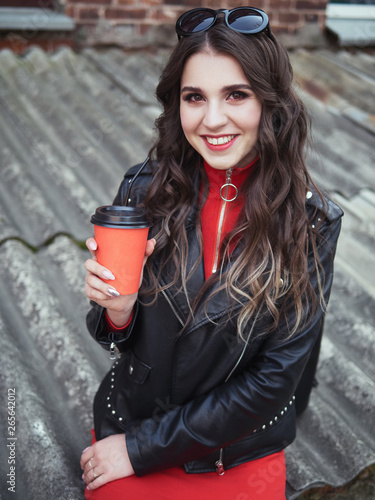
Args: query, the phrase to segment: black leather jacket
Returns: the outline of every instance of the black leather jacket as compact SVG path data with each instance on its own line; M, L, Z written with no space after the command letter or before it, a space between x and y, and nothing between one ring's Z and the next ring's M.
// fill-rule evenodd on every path
M324 313L320 308L308 326L286 340L286 325L281 325L278 331L268 336L262 335L270 318L260 317L249 325L250 339L247 345L237 339L235 314L227 321L229 304L225 292L220 292L209 301L207 307L208 319L204 311L199 311L189 322L182 335L177 335L189 314L187 299L172 288L160 294L156 304L147 305L137 302L131 323L124 334L106 331L102 308L94 304L87 317L88 329L95 339L108 349L113 341L121 354L103 381L95 398L94 409L95 432L98 440L115 433L125 433L129 456L135 472L139 476L162 469L183 464L188 473L215 471L223 463L224 469L282 450L295 439L295 390L321 328ZM328 302L333 276L333 261L341 225L342 210L327 199L326 217L320 231L324 236L324 241L319 250L326 277L324 295ZM147 168L137 178L132 189L132 205L138 204L151 180L151 171ZM194 295L204 282L204 270L202 261L189 285L189 294ZM193 263L198 259L198 246L193 224L188 233L190 254L188 259ZM136 167L127 172L114 204L123 203L129 181L136 171ZM306 210L311 213L321 201L312 195L306 201ZM234 310L239 311L241 305L237 304ZM316 283L312 271L312 282Z

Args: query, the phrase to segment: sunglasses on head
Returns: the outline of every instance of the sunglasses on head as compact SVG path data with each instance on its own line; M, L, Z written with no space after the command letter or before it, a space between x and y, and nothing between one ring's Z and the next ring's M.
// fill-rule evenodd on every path
M176 23L176 32L179 38L189 36L209 30L217 21L219 14L224 14L224 18L226 26L240 33L249 35L264 32L271 38L271 32L269 26L269 20L267 14L263 11L259 9L250 7L238 7L230 10L224 9L215 10L207 8L198 8L190 10L180 16Z

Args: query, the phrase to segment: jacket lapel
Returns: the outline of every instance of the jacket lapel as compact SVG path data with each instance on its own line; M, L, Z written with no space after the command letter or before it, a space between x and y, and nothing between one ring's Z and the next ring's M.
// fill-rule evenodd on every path
M181 281L165 290L164 294L169 302L176 316L185 327L185 334L190 333L197 328L212 321L214 321L227 314L230 310L233 312L238 311L243 305L241 298L233 307L232 299L229 299L225 290L217 291L220 286L220 281L215 282L206 292L202 298L193 318L190 315L190 305L194 301L205 281L203 256L199 256L199 245L195 229L191 228L188 232L188 238L189 252L187 258L187 265L189 270L196 266L194 272L188 281L187 286L188 300L185 294L181 289ZM226 263L223 272L227 271L230 267L230 263ZM214 296L209 298L204 306L204 301L215 291ZM241 250L236 248L234 254ZM154 262L154 266L157 267L158 263ZM163 281L161 285L167 285Z

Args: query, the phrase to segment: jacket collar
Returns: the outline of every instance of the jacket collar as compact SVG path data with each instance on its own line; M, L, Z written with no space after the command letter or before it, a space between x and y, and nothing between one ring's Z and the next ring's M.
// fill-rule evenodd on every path
M231 309L233 313L241 308L243 304L241 299L232 307L232 299L229 301L225 290L221 290L206 301L205 308L202 304L207 296L217 291L220 286L220 281L213 283L206 295L201 300L201 304L194 314L194 318L190 318L190 307L185 293L180 291L181 281L165 290L164 293L181 325L186 326L185 334L190 333L200 326L217 320L225 314ZM199 256L199 245L195 229L195 220L191 216L191 223L193 223L193 227L189 227L187 231L189 250L187 258L187 268L192 269L196 264L196 269L188 282L187 293L191 304L205 282L203 256ZM158 260L153 263L155 273L161 264ZM233 253L234 258L240 250L240 243ZM223 272L227 271L231 265L228 261L224 267ZM162 286L167 284L164 282L160 282Z

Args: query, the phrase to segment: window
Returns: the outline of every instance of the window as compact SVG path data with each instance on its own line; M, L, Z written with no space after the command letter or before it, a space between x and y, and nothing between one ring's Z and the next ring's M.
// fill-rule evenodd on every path
M0 0L0 7L10 7L15 8L20 7L24 7L31 8L29 7L40 8L53 8L54 6L54 0Z

